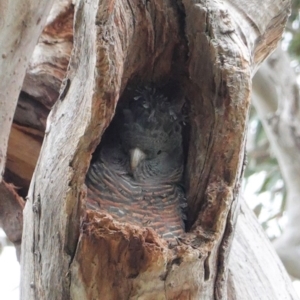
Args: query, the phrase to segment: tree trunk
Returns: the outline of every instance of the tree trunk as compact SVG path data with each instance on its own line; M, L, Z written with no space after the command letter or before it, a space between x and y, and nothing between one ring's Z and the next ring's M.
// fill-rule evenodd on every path
M292 286L291 281L276 253L273 247L258 223L256 217L243 201L241 201L241 212L238 218L235 235L233 242L229 263L228 290L228 299L234 300L247 299L262 299L266 300L281 299L299 299Z
M300 204L299 200L300 194L300 171L299 167L300 161L300 145L299 141L300 133L300 124L299 91L296 75L290 65L290 60L287 54L279 47L263 65L254 78L253 82L254 88L253 99L253 103L263 124L273 151L278 161L285 183L287 191L287 210L286 210L288 222L281 237L274 243L278 253L290 275L300 279L300 255L298 250L300 245L300 234L298 229L300 220Z
M258 290L265 295L272 295L274 299L296 298L287 280L280 286L281 294L274 292L274 285L257 288L259 279L253 276L251 282L241 282L237 274L238 266L233 258L228 291L227 288L228 259L238 210L238 194L243 171L245 132L253 71L277 44L288 14L288 1L244 1L184 1L180 2L156 0L143 3L139 1L100 1L76 1L74 25L74 45L67 73L58 100L54 105L47 120L44 142L31 182L24 214L24 226L22 248L22 275L21 294L24 299L226 299L227 292L230 299L254 299ZM180 85L189 107L188 125L185 133L187 154L185 176L185 184L189 209L189 231L178 240L178 245L171 246L150 229L117 222L105 213L85 209L86 188L84 182L92 154L113 117L119 99L128 84L144 85L150 82L157 84ZM44 76L35 77L33 69L41 67L37 61L42 59L36 51L23 87L23 100L28 103L27 96L38 98L43 105L35 114L44 115L55 99L62 74L44 72ZM273 267L278 270L275 282L279 282L284 273L277 264ZM55 31L54 23L43 33L50 36ZM264 274L268 272L258 262L254 266ZM71 8L63 11L65 17L73 13ZM41 130L44 124L35 122L36 130ZM246 232L243 228L238 231L240 240ZM242 295L243 285L247 286L247 291ZM69 49L69 40L62 49ZM36 88L31 87L37 78ZM57 60L63 62L63 56Z
M1 5L1 25L0 48L1 52L0 69L0 75L1 79L0 88L0 141L0 182L2 181L2 177L6 160L6 155L9 135L14 113L16 108L18 98L22 85L27 65L38 38L44 26L53 1L38 0L32 1L20 0L17 5L14 1L4 1Z

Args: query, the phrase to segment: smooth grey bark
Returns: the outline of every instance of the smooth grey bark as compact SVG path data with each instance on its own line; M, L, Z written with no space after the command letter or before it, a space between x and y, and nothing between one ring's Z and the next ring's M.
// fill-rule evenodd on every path
M229 263L229 280L228 299L235 300L246 300L259 299L268 300L279 299L284 300L295 299L299 299L293 287L290 279L276 253L273 246L266 236L253 213L241 198L241 212L238 218L235 236L232 246L232 250Z
M300 233L299 229L300 223L300 143L300 104L299 87L296 80L296 75L290 65L290 59L287 54L279 47L261 67L255 76L253 82L253 104L263 124L266 133L270 142L271 147L278 161L280 168L287 190L287 205L286 210L288 222L281 237L280 237L273 243L278 253L290 275L296 278L300 279Z
M41 32L45 25L47 17L54 0L34 0L30 1L26 0L15 1L3 0L0 5L0 79L0 145L0 181L1 183L6 160L6 155L9 135L14 113L16 108L17 102L24 78L26 69L30 58Z

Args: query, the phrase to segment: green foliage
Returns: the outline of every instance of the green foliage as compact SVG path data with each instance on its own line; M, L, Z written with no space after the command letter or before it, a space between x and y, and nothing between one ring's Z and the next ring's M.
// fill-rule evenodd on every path
M292 22L298 19L299 19L299 14L300 4L300 0L293 0L292 3L292 8L291 15L289 21L290 22Z
M300 55L300 32L295 32L291 41L290 42L289 47L288 49L290 54L294 57L296 57L299 61Z
M287 24L286 28L286 32L290 34L292 38L290 39L288 50L291 56L295 58L299 61L300 57L300 13L299 15L300 7L300 0L295 0L293 1L292 2L292 8L291 15Z
M252 201L254 196L258 202L253 209L261 224L268 234L270 239L272 239L281 232L281 227L280 223L285 209L286 191L283 180L277 160L272 154L269 142L261 122L258 117L254 109L252 108L250 115L248 139L248 164L245 171L245 188L247 191L247 186L251 180L249 179L255 180L255 191L252 191L252 196L246 195L248 202ZM258 174L263 175L264 176L258 176Z
M284 213L286 205L286 191L284 183L278 163L272 152L270 145L262 124L253 108L250 112L249 130L248 137L248 164L245 173L245 191L252 181L251 187L253 190L253 179L255 182L254 187L255 191L251 191L250 196L245 195L247 201L253 209L253 210L271 240L280 234L282 230L282 224L284 220ZM288 21L282 44L284 48L288 48L289 53L294 59L295 72L299 74L300 48L300 0L293 0L291 15Z

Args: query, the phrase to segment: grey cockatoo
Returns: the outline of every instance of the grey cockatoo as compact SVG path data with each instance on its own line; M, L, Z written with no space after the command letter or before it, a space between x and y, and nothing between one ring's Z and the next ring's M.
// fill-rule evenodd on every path
M99 209L108 212L120 222L127 222L152 228L167 239L173 238L184 232L184 215L183 211L186 205L183 189L180 185L182 177L183 165L182 135L181 130L182 116L166 97L152 88L144 88L136 91L135 95L124 105L116 115L111 125L105 133L100 145L100 149L95 156L87 175L86 183L88 187L88 208Z

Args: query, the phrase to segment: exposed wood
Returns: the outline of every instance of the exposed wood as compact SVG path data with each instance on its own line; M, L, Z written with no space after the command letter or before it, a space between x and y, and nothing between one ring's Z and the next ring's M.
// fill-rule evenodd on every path
M73 44L73 25L74 7L69 0L57 1L53 7L47 21L47 24L42 33L31 57L26 73L18 103L13 120L14 124L9 138L6 169L4 176L5 180L13 183L22 188L18 191L24 196L26 196L41 146L45 130L47 117L51 108L54 104L58 97L61 84L66 72Z
M139 299L221 299L225 299L228 257L235 224L235 216L238 212L237 199L243 166L244 140L252 72L274 47L281 34L287 16L288 2L284 5L279 1L266 1L266 7L272 7L267 18L262 21L257 15L251 13L251 18L244 18L254 7L237 10L234 2L202 1L187 1L180 2L155 0L144 4L139 1L95 1L77 1L75 17L74 47L66 79L59 99L54 106L47 121L45 139L33 178L25 211L25 225L22 258L23 264L22 297L26 299L91 299L99 297L99 292L104 299ZM144 84L150 81L162 85L167 84L180 85L190 106L186 182L190 212L189 216L191 229L175 247L171 247L154 232L148 229L119 223L106 214L90 211L85 212L85 192L84 180L91 157L105 129L109 125L120 97L127 84ZM58 94L58 87L63 71L58 77L44 76L37 93L29 90L29 85L24 89L31 96L42 98L41 103L46 107L50 107ZM260 31L253 25L260 22ZM33 71L29 80L35 81ZM45 87L48 79L50 88ZM253 1L254 6L261 6Z
M201 291L201 286L197 285L197 280L204 277L203 265L205 258L199 250L183 245L176 247L176 251L169 250L166 242L158 238L157 234L150 229L142 229L133 225L129 226L114 221L106 215L92 212L88 212L82 225L79 245L71 270L72 274L71 293L71 299L94 299L103 294L109 299L197 299Z
M23 209L25 204L24 200L20 197L16 191L14 186L6 183L3 180L0 184L0 226L5 232L9 240L14 243L17 253L18 260L20 258L21 242L22 233L23 227Z
M9 141L8 148L7 162L6 165L7 171L5 175L5 178L13 183L20 188L19 193L20 193L26 196L25 192L27 192L26 186L29 186L30 182L38 157L43 137L40 131L26 127L19 126L15 124L13 124ZM25 187L25 190L22 188Z
M13 1L2 1L0 8L1 30L0 39L0 75L1 79L0 86L0 175L0 182L2 181L2 177L6 160L6 156L9 134L19 94L21 89L29 59L32 54L38 38L45 24L48 13L54 1L40 0L30 1L22 0L17 2Z
M52 107L58 98L61 83L65 76L73 44L73 24L74 8L70 0L65 0L61 1L56 1L48 18L47 25L44 29L32 56L27 70L23 85L22 90L48 109Z

